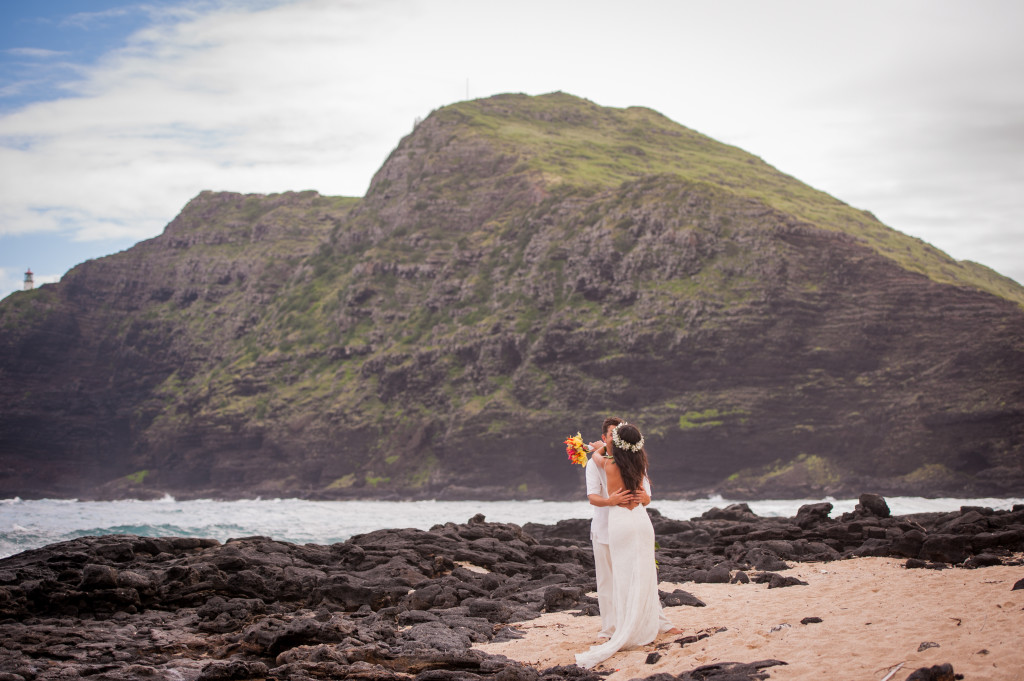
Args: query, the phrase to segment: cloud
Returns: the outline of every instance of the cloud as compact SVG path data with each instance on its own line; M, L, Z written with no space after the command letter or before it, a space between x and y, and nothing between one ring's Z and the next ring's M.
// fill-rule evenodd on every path
M1015 85L1023 75L1024 52L1008 53L1003 49L949 54L937 48L934 60L899 62L876 74L846 99L833 94L834 116L857 117L856 134L833 146L833 165L820 170L821 184L850 203L870 210L890 226L920 237L957 258L981 262L1024 283L1024 268L1015 248L1024 240L1024 224L1017 217L1024 214L1024 163L1024 91ZM800 178L814 183L813 172Z
M373 90L356 55L335 49L339 35L356 43L360 33L346 15L318 4L300 13L293 8L257 13L228 10L138 32L127 47L110 54L67 87L77 96L30 106L0 119L0 164L7 178L0 190L0 203L6 213L0 229L6 233L74 227L79 238L105 238L133 231L140 238L153 235L192 196L206 188L265 192L314 187L326 192L361 194L370 180L370 168L380 163L397 138L397 131L375 132L381 120L393 114L364 105Z
M10 48L3 50L4 53L19 57L24 57L36 59L48 59L63 56L68 52L39 48L23 47L21 48Z
M958 259L976 260L1024 283L1024 266L1015 249L1024 239L1024 197L1019 190L1024 181L1024 91L1017 85L1024 74L1024 49L1014 33L1024 19L1024 4L986 1L980 5L954 3L922 5L897 2L879 13L870 3L857 19L837 29L840 49L847 49L846 36L858 35L863 47L870 38L870 50L851 49L852 59L840 60L824 45L813 57L819 69L800 73L805 87L779 86L779 92L790 100L771 135L748 124L739 136L727 130L720 135L760 155L784 171L855 206L873 211L885 224L928 241ZM789 44L808 46L795 37L783 34L774 37Z
M121 18L135 13L141 9L137 6L126 6L122 7L117 7L95 12L78 12L64 18L60 23L61 26L72 27L83 29L89 29L98 25L102 25L107 23L112 19Z
M71 14L60 20L59 25L63 28L73 28L89 32L104 29L127 20L146 19L152 22L170 21L194 17L202 13L229 6L246 6L253 10L264 8L275 4L274 0L203 0L149 0L145 2L127 3L96 11L84 11Z

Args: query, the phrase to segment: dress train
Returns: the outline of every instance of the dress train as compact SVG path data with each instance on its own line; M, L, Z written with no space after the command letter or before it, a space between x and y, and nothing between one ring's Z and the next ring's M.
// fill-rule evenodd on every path
M661 607L658 595L658 581L654 553L654 530L644 506L640 505L631 510L621 507L611 507L609 517L609 543L612 565L615 630L609 640L575 656L577 665L590 669L620 650L650 643L656 638L662 626Z

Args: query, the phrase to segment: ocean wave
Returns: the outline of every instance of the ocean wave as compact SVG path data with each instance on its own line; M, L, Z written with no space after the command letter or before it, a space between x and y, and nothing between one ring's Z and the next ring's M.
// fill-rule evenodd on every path
M412 528L424 530L448 522L464 522L480 512L491 522L552 524L564 519L592 517L592 507L585 501L559 502L535 501L450 501L436 500L409 502L377 501L314 501L297 499L199 500L179 501L168 499L100 502L69 500L0 500L0 558L46 545L86 536L117 534L206 537L224 541L233 538L261 535L292 543L333 544L356 535L386 528ZM978 506L1005 509L1024 503L1024 499L931 499L916 497L886 497L887 502L894 515L959 510L961 506ZM819 499L746 501L754 512L765 517L792 517L802 505L827 501L833 504L832 517L854 510L857 499ZM665 517L683 520L695 518L714 507L722 507L737 502L716 496L697 500L656 500L651 504Z

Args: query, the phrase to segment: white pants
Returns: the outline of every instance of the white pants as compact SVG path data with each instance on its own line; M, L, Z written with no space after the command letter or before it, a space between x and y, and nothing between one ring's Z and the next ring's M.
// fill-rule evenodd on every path
M601 621L601 627L598 637L611 638L615 628L615 620L613 590L613 576L610 548L609 544L592 540L597 588L597 596ZM663 632L670 630L675 626L670 622L662 610L659 620L659 630Z
M609 544L592 541L594 555L597 589L597 593L601 622L601 628L598 636L610 638L614 631L615 625L613 590L612 564Z

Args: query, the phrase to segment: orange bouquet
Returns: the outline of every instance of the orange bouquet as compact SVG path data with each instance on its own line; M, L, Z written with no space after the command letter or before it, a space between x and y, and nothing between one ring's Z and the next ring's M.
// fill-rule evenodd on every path
M581 434L578 431L577 434L566 439L564 443L566 446L566 452L570 463L586 466L588 460L587 455L589 451L589 447L583 443Z

